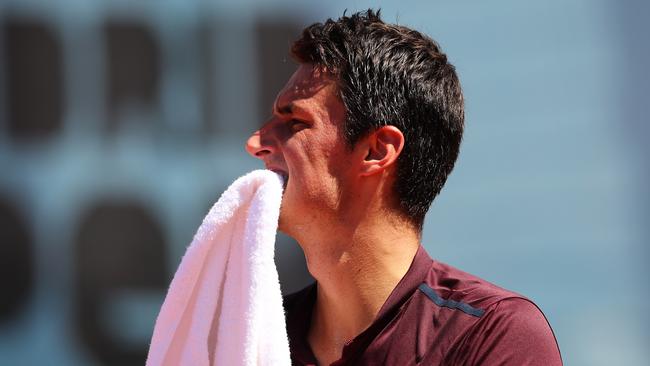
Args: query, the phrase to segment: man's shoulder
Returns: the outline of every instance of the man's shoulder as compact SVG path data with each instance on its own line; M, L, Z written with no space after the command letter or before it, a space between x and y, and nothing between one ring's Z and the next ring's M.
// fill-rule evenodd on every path
M452 301L463 303L482 311L486 310L500 302L509 299L517 302L521 301L533 303L527 297L514 291L503 288L476 275L466 272L446 263L434 260L431 265L431 268L423 284L421 290L429 288L429 295L432 291L435 296Z
M458 326L458 343L455 354L475 360L482 359L496 361L503 361L503 357L519 360L521 364L542 365L561 365L561 360L556 340L550 325L540 308L531 300L525 296L513 291L505 289L479 277L444 263L433 261L429 274L419 289L429 299L427 307L432 307L437 309L423 312L428 313L432 311L445 319L454 319L453 323ZM533 341L535 345L530 345L527 340ZM455 311L449 312L450 308Z

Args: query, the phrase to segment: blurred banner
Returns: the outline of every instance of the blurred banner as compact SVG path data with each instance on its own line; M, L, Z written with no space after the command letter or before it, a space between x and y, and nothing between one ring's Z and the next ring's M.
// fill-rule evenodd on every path
M384 21L412 26L437 40L458 70L467 100L467 129L457 167L427 218L422 242L433 257L533 298L543 309L555 330L566 365L642 365L650 358L650 317L648 313L650 182L648 108L650 51L648 47L650 3L640 1L564 1L529 2L357 1L352 9L344 0L309 4L298 0L233 2L189 0L148 1L0 0L0 299L0 365L143 365L156 316L172 276L205 213L234 178L263 165L244 152L244 139L270 116L271 102L296 67L287 50L306 25L370 7L381 7ZM294 292L311 282L302 252L291 238L278 234L277 259L284 293Z

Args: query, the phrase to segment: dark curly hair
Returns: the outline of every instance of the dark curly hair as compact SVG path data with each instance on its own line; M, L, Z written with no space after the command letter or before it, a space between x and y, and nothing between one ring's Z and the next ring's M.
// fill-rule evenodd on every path
M369 10L348 16L344 15L336 21L329 19L324 23L316 23L304 29L301 36L292 46L291 54L299 63L311 63L322 66L335 76L341 98L346 109L344 132L347 143L351 147L363 136L375 129L385 125L392 125L400 129L405 137L405 145L397 162L397 177L394 188L402 211L421 231L425 215L434 199L440 192L457 159L464 126L464 105L462 91L454 66L450 64L437 43L430 38L416 31L403 26L384 23L380 17L380 11Z

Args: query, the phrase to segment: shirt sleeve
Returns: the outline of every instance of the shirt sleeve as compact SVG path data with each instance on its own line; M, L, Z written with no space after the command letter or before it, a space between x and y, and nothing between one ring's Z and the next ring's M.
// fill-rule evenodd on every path
M475 365L490 366L494 365L507 366L561 366L562 362L558 344L549 323L539 308L533 303L523 298L507 298L489 307L468 335L467 342L464 347L467 365Z

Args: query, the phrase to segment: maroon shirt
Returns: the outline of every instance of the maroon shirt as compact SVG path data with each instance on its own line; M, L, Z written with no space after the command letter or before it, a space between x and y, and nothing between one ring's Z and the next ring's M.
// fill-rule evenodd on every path
M549 366L562 365L559 349L553 333L545 317L535 304L521 295L503 289L472 275L431 259L421 245L410 268L389 296L371 325L363 332L345 344L341 358L332 365L474 365L532 365ZM318 365L307 339L317 288L315 283L298 292L287 296L284 300L292 361L292 365Z

